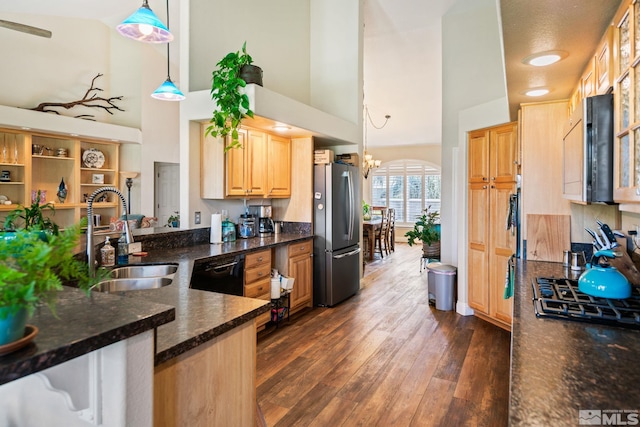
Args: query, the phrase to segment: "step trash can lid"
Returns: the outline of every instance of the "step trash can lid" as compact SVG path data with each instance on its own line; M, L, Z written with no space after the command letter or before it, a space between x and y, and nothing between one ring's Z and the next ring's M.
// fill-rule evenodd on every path
M445 264L439 263L430 263L427 267L431 273L432 272L438 275L455 275L457 270L457 268L453 266ZM432 264L440 264L438 265L434 265L432 268Z

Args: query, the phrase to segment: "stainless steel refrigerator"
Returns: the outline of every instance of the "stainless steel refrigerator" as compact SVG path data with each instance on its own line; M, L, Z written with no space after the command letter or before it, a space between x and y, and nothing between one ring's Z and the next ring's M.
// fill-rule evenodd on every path
M361 205L360 184L357 166L335 163L314 166L314 300L314 305L325 306L333 306L357 293L360 285L360 261L359 232Z

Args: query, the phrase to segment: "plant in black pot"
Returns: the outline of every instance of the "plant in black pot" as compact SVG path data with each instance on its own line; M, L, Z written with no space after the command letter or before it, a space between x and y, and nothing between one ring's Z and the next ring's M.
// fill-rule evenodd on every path
M45 304L55 314L56 295L62 288L63 283L70 282L87 291L96 280L89 277L86 263L76 258L74 253L80 234L80 224L67 228L56 235L49 234L43 239L40 234L27 230L18 230L10 236L4 236L0 240L0 347L22 339L28 334L26 323L38 305ZM36 331L33 326L30 334L35 335Z
M250 103L244 89L247 83L255 83L262 86L262 71L259 67L252 65L253 59L246 51L246 41L241 51L229 53L217 63L217 69L212 72L211 98L216 102L216 108L206 130L206 135L225 137L231 134L231 143L225 147L225 152L232 148L241 148L238 138L238 128L245 117L253 117L254 113L250 108Z
M439 257L440 253L440 240L441 236L439 218L439 212L435 211L429 212L430 206L426 209L424 209L423 214L419 217L417 219L412 230L407 231L404 236L408 238L409 247L416 243L416 241L421 241L423 245L423 256L433 258Z

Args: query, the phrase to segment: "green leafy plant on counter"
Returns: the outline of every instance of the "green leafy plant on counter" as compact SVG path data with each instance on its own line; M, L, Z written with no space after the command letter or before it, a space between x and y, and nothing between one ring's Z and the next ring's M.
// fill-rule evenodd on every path
M46 304L55 316L56 293L62 289L62 284L66 282L73 284L88 292L91 287L98 279L90 279L86 264L75 257L74 252L80 236L80 224L67 228L56 235L50 233L45 240L37 233L27 230L20 230L0 238L0 320L11 314L15 314L19 309L26 309L30 316L38 304Z
M255 117L250 107L249 99L244 90L247 82L239 75L243 66L252 64L253 59L246 51L246 40L242 47L241 51L228 53L225 57L216 64L218 68L212 72L211 98L216 102L216 108L210 121L211 125L206 128L205 135L225 137L231 134L231 143L225 147L225 152L233 148L241 148L238 136L238 128L245 117Z
M435 211L429 212L430 206L422 211L425 212L418 218L414 225L413 229L406 232L404 236L408 238L409 247L416 243L416 240L421 242L429 246L440 241L440 235L439 212Z
M174 211L174 214L168 217L167 224L168 226L173 227L179 227L180 215L178 211Z

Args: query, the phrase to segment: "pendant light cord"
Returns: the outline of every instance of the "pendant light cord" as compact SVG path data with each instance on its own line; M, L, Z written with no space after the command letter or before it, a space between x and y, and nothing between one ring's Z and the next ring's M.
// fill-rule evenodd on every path
M170 47L169 49L170 42L167 42L167 80L171 81L170 76ZM167 20L167 30L169 30L169 14L170 16L169 9L169 0L166 0Z

